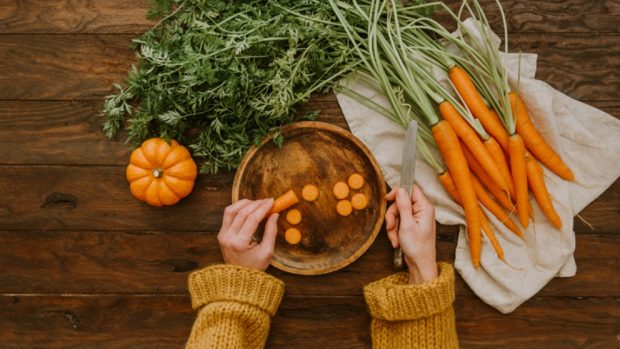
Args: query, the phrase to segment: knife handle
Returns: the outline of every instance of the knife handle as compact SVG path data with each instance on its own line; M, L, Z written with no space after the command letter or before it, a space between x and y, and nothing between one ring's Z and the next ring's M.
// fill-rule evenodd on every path
M394 249L393 262L395 269L400 270L402 270L404 265L403 259L402 250L401 248Z

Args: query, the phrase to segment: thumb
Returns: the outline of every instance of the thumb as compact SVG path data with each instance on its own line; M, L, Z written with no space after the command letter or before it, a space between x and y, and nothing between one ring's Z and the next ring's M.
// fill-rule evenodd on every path
M275 245L275 241L277 236L277 223L279 215L277 213L271 215L267 221L265 227L264 233L260 244L261 248L269 251L273 251Z

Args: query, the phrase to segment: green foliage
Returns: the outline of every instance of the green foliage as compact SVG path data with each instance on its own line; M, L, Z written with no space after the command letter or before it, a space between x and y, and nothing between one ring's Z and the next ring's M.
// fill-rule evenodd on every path
M249 1L207 0L152 0L148 15L163 18L159 24L133 42L139 58L138 66L131 69L124 86L116 85L117 93L106 98L103 110L106 119L103 130L108 137L115 137L124 126L127 130L127 141L137 146L148 137L174 138L189 146L194 156L205 160L200 172L216 172L220 169L234 169L249 147L286 123L313 116L296 114L292 106L307 100L312 93L327 90L355 64L348 39L339 32L338 26L326 25L319 21L338 22L327 2L313 0ZM304 16L294 15L291 10Z

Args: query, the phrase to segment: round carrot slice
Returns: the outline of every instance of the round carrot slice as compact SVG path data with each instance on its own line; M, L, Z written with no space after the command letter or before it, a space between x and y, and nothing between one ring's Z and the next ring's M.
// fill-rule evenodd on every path
M350 201L348 200L340 200L337 204L336 209L339 215L344 216L349 216L352 212L352 205Z
M287 212L286 219L290 224L294 225L298 224L301 220L302 219L302 215L300 211L296 209L292 209Z
M298 244L301 240L301 233L298 229L294 228L290 228L286 230L285 235L285 239L288 243L293 245Z
M357 193L352 196L351 200L351 204L353 208L357 210L361 210L367 207L368 203L368 200L365 194L361 193Z
M349 193L349 186L344 182L338 182L334 185L333 189L333 193L337 199L344 199L348 197Z
M364 177L357 173L353 173L348 179L348 185L353 189L361 189L365 182Z
M302 193L302 198L307 201L315 201L318 197L319 193L319 189L314 185L310 184L303 186Z

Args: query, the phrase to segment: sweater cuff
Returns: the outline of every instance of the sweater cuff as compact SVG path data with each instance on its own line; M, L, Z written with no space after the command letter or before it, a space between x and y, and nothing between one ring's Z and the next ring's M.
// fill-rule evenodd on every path
M449 263L438 263L439 274L437 279L429 283L414 285L408 285L409 276L407 272L401 272L372 283L364 287L365 298L372 317L383 320L394 321L412 320L429 317L442 312L452 305L455 298L454 283L454 270Z
M192 306L195 310L213 302L230 301L248 304L259 308L274 316L284 293L284 283L276 278L262 271L231 265L214 265L192 273L189 277L189 291L191 295Z

